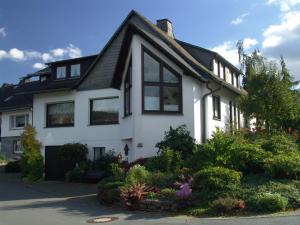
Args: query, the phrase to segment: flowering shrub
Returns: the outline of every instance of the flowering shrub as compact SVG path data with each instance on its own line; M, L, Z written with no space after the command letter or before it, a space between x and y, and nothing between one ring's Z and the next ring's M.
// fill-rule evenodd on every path
M180 199L187 199L191 196L192 192L191 183L185 183L180 186L180 190L177 191L176 194Z
M152 187L147 186L144 184L135 184L135 185L128 187L121 187L120 190L120 196L122 201L124 205L127 209L132 210L136 209L139 207L139 203L141 203L144 199L147 194L151 192L154 193L159 193L159 189Z
M219 198L213 201L211 205L214 210L218 213L233 213L245 209L245 203L243 200L231 198L232 197L229 197L225 198Z

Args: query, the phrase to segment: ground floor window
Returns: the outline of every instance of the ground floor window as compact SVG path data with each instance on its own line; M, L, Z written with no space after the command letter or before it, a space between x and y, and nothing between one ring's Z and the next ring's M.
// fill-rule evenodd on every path
M47 128L48 127L57 127L74 126L74 102L61 102L59 103L55 103L47 104L46 121Z
M13 143L13 153L14 153L18 154L23 152L23 149L22 149L20 140L14 140Z
M213 118L219 120L221 119L221 109L220 96L213 95Z
M94 161L98 160L105 155L105 147L94 147Z
M28 125L29 121L29 115L27 114L23 114L25 115L16 115L10 116L10 129L21 129Z
M90 125L94 125L117 124L119 119L119 98L117 97L108 97L110 98L106 98L94 99L90 100Z

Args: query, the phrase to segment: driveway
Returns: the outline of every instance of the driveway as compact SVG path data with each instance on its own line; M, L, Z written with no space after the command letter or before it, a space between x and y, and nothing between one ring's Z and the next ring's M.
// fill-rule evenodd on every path
M96 189L96 185L90 184L73 184L61 182L39 182L32 184L20 181L19 175L11 174L5 174L0 172L0 225L76 225L87 224L85 220L101 216L107 216L118 217L118 220L107 224L118 225L139 225L143 224L148 225L152 224L161 225L201 225L257 225L300 225L300 215L294 212L289 216L263 217L265 218L234 218L224 219L220 218L206 219L198 219L184 216L176 217L169 215L161 215L153 213L134 212L130 212L119 209L114 209L101 206L97 202L95 193Z

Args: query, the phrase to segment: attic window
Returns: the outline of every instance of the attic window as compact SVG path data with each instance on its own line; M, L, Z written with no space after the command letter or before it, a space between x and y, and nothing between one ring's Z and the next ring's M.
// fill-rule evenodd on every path
M74 64L76 65L71 65L71 77L76 77L80 76L80 64Z
M57 79L62 79L66 78L66 67L64 66L60 67L57 67Z

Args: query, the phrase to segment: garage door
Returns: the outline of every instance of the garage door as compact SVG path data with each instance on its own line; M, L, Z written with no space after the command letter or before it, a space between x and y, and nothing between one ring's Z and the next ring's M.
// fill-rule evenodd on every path
M62 159L61 155L60 154L60 150L61 146L46 146L45 149L45 179L48 180L64 180L66 172L67 172L75 167L75 165L71 162Z

